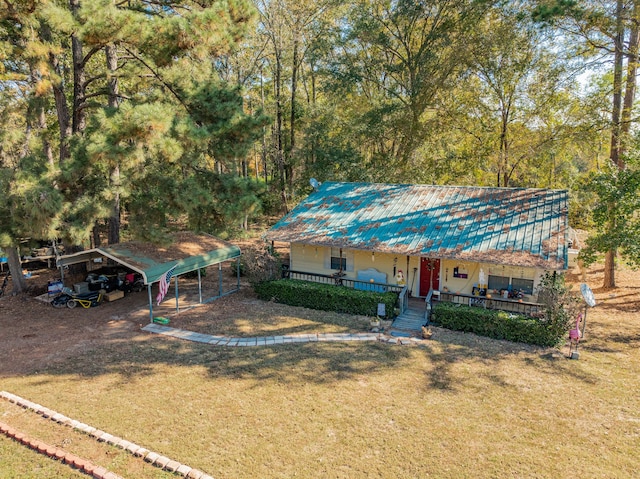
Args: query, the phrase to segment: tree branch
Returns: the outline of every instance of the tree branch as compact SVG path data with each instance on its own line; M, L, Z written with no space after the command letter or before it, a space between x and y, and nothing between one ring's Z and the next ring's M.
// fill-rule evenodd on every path
M157 71L152 68L147 62L134 52L129 49L125 47L125 50L150 71L153 76L164 86L165 86L189 114L192 114L188 106L184 101L179 94L169 83L165 81Z

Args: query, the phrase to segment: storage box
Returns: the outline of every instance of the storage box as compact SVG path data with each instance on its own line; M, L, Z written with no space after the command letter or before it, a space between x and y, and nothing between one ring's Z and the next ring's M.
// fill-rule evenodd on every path
M74 291L78 294L90 293L89 287L89 283L87 282L82 282L74 284Z
M124 292L120 290L116 290L105 294L104 299L106 301L114 301L118 299L120 299L124 297Z

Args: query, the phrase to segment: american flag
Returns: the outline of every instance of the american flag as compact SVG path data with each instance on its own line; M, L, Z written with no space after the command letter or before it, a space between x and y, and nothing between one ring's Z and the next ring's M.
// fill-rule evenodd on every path
M177 265L172 266L167 272L162 275L159 281L159 292L156 298L157 304L160 305L169 289L169 285L175 269Z

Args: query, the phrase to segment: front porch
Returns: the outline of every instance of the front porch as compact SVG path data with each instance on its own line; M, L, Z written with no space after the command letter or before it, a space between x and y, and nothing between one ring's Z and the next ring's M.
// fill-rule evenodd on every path
M543 312L544 308L542 304L534 302L489 295L485 296L432 290L426 298L418 298L409 296L407 287L394 284L367 282L347 278L339 272L331 275L289 270L285 268L281 277L288 279L296 279L368 291L396 292L399 296L399 315L393 320L392 329L408 331L420 331L421 327L429 322L429 314L436 302L443 301L475 307L498 310L527 315L534 317Z

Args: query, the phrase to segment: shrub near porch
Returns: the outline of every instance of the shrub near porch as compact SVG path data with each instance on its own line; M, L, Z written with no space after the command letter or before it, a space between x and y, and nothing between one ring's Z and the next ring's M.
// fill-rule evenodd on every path
M435 304L432 319L434 323L445 328L458 331L469 332L496 339L501 339L546 347L555 346L562 342L565 337L568 328L565 320L541 320L522 315L516 315L502 311L471 307L447 302Z
M268 301L273 300L277 302L294 306L300 306L313 309L343 313L376 316L379 303L383 303L385 307L386 317L391 318L399 296L395 293L381 293L366 291L361 291L348 288L297 280L275 280L273 281L266 281L256 284L254 288L259 298Z

